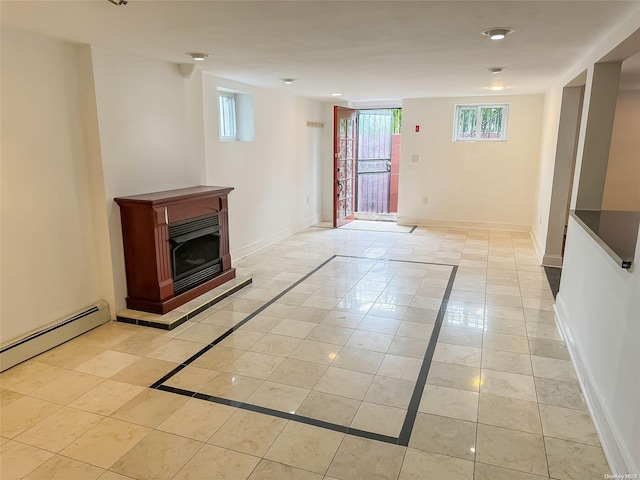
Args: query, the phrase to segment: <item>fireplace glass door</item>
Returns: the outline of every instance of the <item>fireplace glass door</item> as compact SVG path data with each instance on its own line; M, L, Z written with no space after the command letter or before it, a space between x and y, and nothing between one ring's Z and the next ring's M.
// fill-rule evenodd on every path
M207 217L196 221L170 226L170 238L174 292L179 293L211 278L221 271L220 246L220 235L217 217Z
M210 266L219 259L219 234L207 234L176 245L173 250L174 280L179 280L187 276L197 272Z

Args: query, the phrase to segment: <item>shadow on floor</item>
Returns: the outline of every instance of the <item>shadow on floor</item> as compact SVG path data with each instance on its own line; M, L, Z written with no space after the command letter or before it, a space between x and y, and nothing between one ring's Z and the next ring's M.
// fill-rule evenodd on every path
M545 267L544 268L550 288L551 288L554 298L555 299L560 287L560 282L562 269L554 267Z

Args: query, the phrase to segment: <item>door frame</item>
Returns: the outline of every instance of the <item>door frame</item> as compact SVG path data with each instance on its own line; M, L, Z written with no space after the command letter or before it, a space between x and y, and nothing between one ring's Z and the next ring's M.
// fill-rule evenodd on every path
M390 209L391 199L391 183L392 177L391 166L393 162L393 128L394 116L392 108L379 108L358 108L356 118L357 118L356 127L356 146L357 144L355 163L356 167L355 172L355 186L356 188L354 198L355 204L354 213L358 213L378 215L379 214L385 215L391 213ZM367 137L367 135L363 135L361 130L365 128L366 122L363 124L361 117L372 111L380 111L382 110L388 110L390 119L389 130L389 142L388 144L389 158L361 159L362 150L360 148L362 146L362 137ZM371 173L384 173L388 174L386 181L386 193L385 198L387 212L371 212L360 210L358 207L363 198L360 198L361 183L366 176ZM361 171L361 167L370 162L378 162L383 160L387 162L386 167L386 172L380 171L373 172Z

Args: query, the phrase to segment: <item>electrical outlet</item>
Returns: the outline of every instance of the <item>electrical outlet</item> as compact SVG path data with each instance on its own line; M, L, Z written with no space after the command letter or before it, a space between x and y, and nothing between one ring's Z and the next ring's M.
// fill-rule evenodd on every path
M309 198L307 195L306 199L306 203L309 204Z
M426 195L422 196L422 204L424 204L424 205L428 204L428 197L429 196Z
M411 157L411 163L418 163L419 161L419 155L417 154L412 154Z

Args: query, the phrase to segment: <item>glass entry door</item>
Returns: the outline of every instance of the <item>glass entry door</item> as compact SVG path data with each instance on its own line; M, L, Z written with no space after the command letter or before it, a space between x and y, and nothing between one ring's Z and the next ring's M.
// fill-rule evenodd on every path
M357 133L357 180L356 213L390 213L391 168L392 164L392 138L394 117L393 110L389 109L382 110L359 110L357 117L358 128Z

